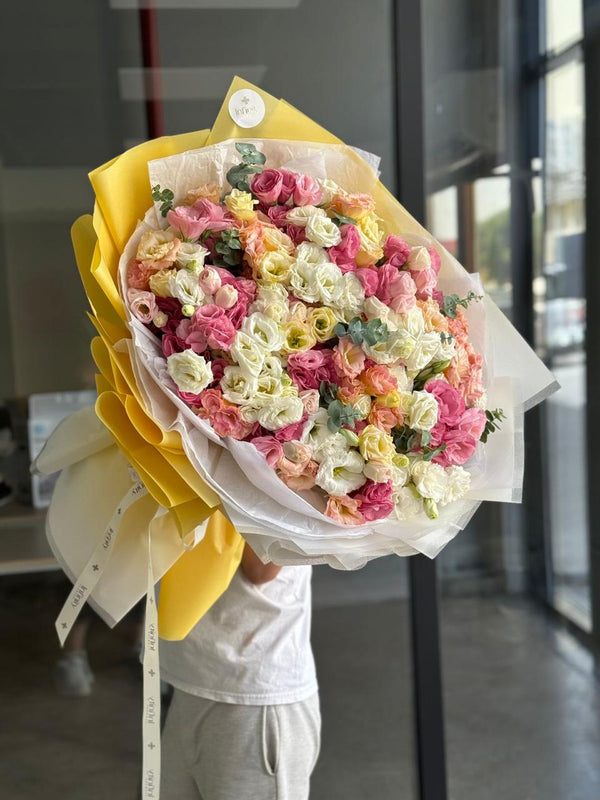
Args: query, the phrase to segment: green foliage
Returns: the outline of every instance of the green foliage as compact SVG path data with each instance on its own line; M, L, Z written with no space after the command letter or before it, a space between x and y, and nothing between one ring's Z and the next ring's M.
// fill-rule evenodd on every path
M450 364L452 360L445 360L447 361L435 362L419 372L415 378L413 384L413 388L415 391L419 391L423 389L426 383L437 375L442 373Z
M242 261L242 247L239 238L239 229L231 228L223 231L220 238L215 244L215 250L221 258L215 256L214 261L217 266L234 267L239 266Z
M349 336L352 340L354 344L361 345L363 341L372 346L379 342L385 342L389 337L389 331L386 324L380 319L374 319L366 322L357 316L352 319L346 326L344 323L338 323L335 327L335 332L338 337Z
M333 211L332 214L332 218L333 222L339 226L343 225L348 224L356 225L356 220L350 217L341 214L337 212Z
M480 438L480 442L486 443L489 435L499 429L501 421L505 420L506 417L501 407L493 410L485 410L487 421L483 432Z
M152 189L152 197L155 202L160 202L161 204L160 210L163 217L166 217L168 211L172 210L174 206L173 199L174 201L174 194L172 190L168 189L161 190L160 185L156 184Z
M356 420L360 417L360 413L354 409L352 405L347 405L336 399L329 403L327 409L329 417L328 424L328 428L334 433L339 431L342 426L347 426L354 429Z
M227 179L231 186L241 191L249 191L249 179L251 175L262 172L263 166L266 161L265 155L257 150L255 146L249 143L244 143L238 142L235 146L237 151L242 155L242 161L238 164L233 166L227 173Z
M423 460L430 461L446 449L446 444L443 444L436 448L430 448L431 434L427 431L419 432L412 429L408 426L404 426L393 435L394 445L398 453L404 454L412 451L420 447L423 453Z
M453 319L457 316L457 310L459 306L466 308L468 307L469 303L475 300L479 301L483 299L483 295L477 295L471 290L464 299L455 294L445 295L444 300L443 307L440 309L442 314Z
M321 381L319 389L320 396L321 402L324 406L328 406L332 402L337 399L338 385L332 382Z

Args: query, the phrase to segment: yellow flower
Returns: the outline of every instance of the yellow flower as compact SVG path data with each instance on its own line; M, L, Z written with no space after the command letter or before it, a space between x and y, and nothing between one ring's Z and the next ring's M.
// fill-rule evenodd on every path
M258 204L258 200L253 199L252 195L248 192L246 192L233 188L230 194L225 197L224 201L227 207L236 218L243 221L248 221L252 219L257 215L254 209L254 205Z
M316 339L313 333L307 324L297 319L292 319L284 324L283 328L285 339L282 349L284 353L291 353L300 352L311 349L316 343Z
M390 463L395 455L396 451L391 437L380 429L373 425L367 425L359 436L359 448L362 456L367 461Z
M263 224L263 243L266 249L272 251L284 251L290 254L294 252L295 248L294 244L290 237L282 231L273 225Z
M383 249L382 247L385 236L384 232L379 225L379 219L375 213L371 212L359 219L356 223L360 239L360 248L356 258L356 263L360 266L376 263L383 255Z
M382 396L377 396L377 402L381 405L391 408L396 408L400 406L402 401L401 394L398 390L393 390Z
M288 253L283 250L267 250L258 260L258 264L254 271L256 280L264 284L279 283L285 283L289 280L291 266L293 263L293 259Z
M156 295L160 297L171 297L172 295L169 286L171 277L178 271L174 269L164 269L150 276L149 280L150 290Z
M344 216L351 217L357 220L360 219L374 211L375 205L375 201L371 195L360 193L351 194L342 191L333 197L330 207Z
M309 309L306 320L317 341L321 343L325 342L333 336L334 329L339 320L331 309L327 307L315 307Z

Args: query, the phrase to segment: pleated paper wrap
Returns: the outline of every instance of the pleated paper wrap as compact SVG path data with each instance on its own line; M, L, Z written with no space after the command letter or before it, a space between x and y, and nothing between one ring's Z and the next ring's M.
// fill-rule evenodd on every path
M134 148L90 174L97 200L93 217L83 217L74 224L73 239L81 276L92 307L92 320L99 334L91 346L99 371L97 417L84 412L66 421L51 440L36 464L42 472L64 467L49 514L48 533L58 558L71 578L82 569L117 502L131 484L126 465L131 462L150 494L129 508L111 560L91 599L110 623L118 620L145 591L148 524L151 530L155 578L163 576L159 613L160 635L169 639L183 636L226 587L241 558L242 538L218 509L220 501L229 518L262 558L284 563L326 563L339 568L354 568L379 555L423 553L433 558L468 521L482 500L519 501L523 470L522 435L524 411L556 389L555 379L488 297L468 310L473 342L485 356L489 407L502 406L508 418L501 433L494 434L470 467L474 480L468 498L443 508L438 519L403 523L389 520L349 529L323 516L319 508L292 492L271 473L251 444L229 441L225 446L165 385L159 345L123 306L118 283L144 229L164 225L151 203L150 184L172 188L177 198L202 181L224 183L223 175L236 159L232 139L251 141L266 153L269 166L285 166L337 181L347 189L371 192L386 231L429 240L441 253L440 289L464 294L480 286L382 186L374 170L362 157L298 111L241 80L235 78L212 130L155 140ZM265 118L252 129L239 129L228 113L229 97L243 87L259 92L265 104Z

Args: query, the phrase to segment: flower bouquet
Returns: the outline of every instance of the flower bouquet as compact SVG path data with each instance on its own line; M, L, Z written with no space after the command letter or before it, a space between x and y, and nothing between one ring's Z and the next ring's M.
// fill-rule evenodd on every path
M50 516L50 539L70 575L79 573L92 542L77 550L75 526L68 518L70 486L93 486L109 508L119 493L102 487L133 464L147 491L148 510L136 517L120 557L115 554L92 598L114 621L145 592L143 565L138 576L132 558L150 524L153 554L170 545L154 572L163 578L161 635L182 636L224 589L241 556L241 533L263 559L281 563L324 563L349 570L385 554L434 556L467 523L482 499L515 501L521 498L523 410L552 392L555 380L485 293L476 275L469 275L378 181L377 159L346 146L292 108L236 78L212 131L146 143L91 174L98 201L90 240L79 260L99 336L92 349L99 368L97 413L104 449L62 457L63 474ZM260 100L263 113L251 130L230 108L239 92ZM56 469L59 433L40 460ZM101 452L112 453L120 468L111 474L99 462ZM80 417L78 424L86 431L93 422ZM207 581L197 581L199 564Z

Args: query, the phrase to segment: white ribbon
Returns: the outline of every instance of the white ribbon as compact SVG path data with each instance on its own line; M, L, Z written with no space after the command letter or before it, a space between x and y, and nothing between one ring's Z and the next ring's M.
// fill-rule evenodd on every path
M160 791L161 754L160 737L161 707L158 630L158 621L155 596L151 543L151 535L148 531L148 579L146 601L144 653L143 658L143 715L142 726L143 748L142 781L142 800L158 800Z
M103 535L72 589L59 615L56 620L55 625L61 646L63 645L84 604L88 599L102 575L110 557L124 514L129 507L140 498L147 494L147 490L140 480L122 497Z

